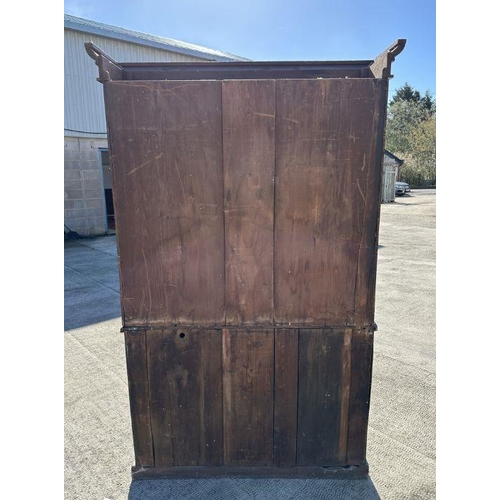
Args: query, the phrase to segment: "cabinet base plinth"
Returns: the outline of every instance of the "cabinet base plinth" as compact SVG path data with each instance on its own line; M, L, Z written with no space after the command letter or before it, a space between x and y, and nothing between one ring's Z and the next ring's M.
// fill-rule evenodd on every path
M244 467L240 466L236 467L224 466L217 467L201 466L149 467L132 466L132 475L133 479L180 479L237 477L268 478L313 478L336 479L355 479L368 477L368 463L364 462L358 465L324 467L308 466L286 467L274 467L266 466Z

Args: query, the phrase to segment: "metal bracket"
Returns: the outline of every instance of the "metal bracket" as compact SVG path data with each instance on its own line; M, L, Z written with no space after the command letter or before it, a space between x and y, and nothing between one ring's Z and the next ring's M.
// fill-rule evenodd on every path
M401 53L404 48L406 44L406 39L399 39L392 44L392 45L376 58L370 66L370 70L375 78L382 78L389 79L393 77L391 74L391 64L395 59L397 55Z

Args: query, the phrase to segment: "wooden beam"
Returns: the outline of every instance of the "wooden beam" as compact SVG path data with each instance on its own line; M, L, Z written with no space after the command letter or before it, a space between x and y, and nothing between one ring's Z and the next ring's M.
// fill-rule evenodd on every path
M375 78L384 78L389 79L393 77L391 74L391 65L397 55L402 52L404 48L406 43L406 39L399 39L392 44L392 45L376 58L370 66L370 70Z

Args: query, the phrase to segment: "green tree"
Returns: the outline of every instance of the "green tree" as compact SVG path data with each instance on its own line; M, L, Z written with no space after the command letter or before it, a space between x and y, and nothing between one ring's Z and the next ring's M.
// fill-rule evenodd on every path
M389 105L386 128L386 148L395 153L408 154L412 153L410 139L413 129L430 117L428 112L421 104L411 100L398 100Z
M412 87L406 82L401 88L396 89L395 93L389 104L391 106L399 102L407 102L414 103L420 107L427 110L431 113L435 113L435 101L432 96L429 90L422 96L420 92Z
M426 91L426 92L422 99L421 98L421 103L425 109L429 111L431 115L435 115L436 109L436 105L435 101L430 92L431 91Z
M402 178L414 186L420 184L425 180L435 180L436 176L436 103L429 91L423 95L406 82L401 88L397 89L389 104L386 127L386 148L405 161L401 173Z
M395 103L403 101L406 102L412 102L419 103L422 99L420 92L412 87L406 82L403 86L396 90L394 95L390 103L391 106Z

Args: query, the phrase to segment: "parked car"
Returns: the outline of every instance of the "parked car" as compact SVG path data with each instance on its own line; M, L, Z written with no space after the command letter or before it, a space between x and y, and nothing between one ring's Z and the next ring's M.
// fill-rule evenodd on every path
M396 183L395 181L395 194L398 196L402 196L407 193L411 191L409 184L404 182L397 181Z

